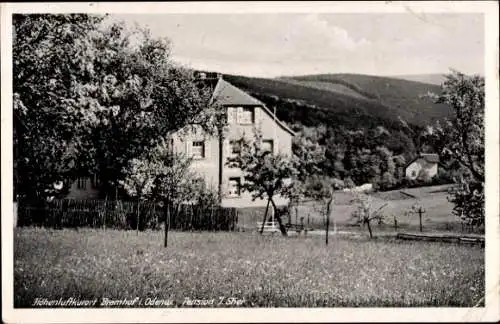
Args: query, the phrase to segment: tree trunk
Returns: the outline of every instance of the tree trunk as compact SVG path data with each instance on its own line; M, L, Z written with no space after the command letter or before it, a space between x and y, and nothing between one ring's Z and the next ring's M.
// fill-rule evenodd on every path
M165 213L164 226L164 247L167 247L168 245L168 233L170 225L170 215L169 200L165 201L165 207L163 208L166 208L164 215Z
M419 214L419 228L420 232L423 232L422 223L422 211L420 208L418 212Z
M224 142L223 133L222 129L219 129L218 140L219 140L218 144L219 148L219 166L218 189L218 200L220 206L222 203L223 180L223 164L224 166L223 159L223 144Z
M261 236L263 233L265 223L267 219L267 216L270 203L270 199L269 198L267 203L265 212L263 221L261 227L260 232Z
M137 215L136 226L136 233L137 235L139 234L139 230L140 214L140 200L138 197L137 202L137 212L136 217Z
M333 197L332 197L328 200L327 204L326 221L326 231L325 244L328 245L329 225L330 221L330 214L332 207L331 209L331 204L333 200Z
M274 214L277 221L279 225L280 229L281 232L283 236L287 236L287 232L286 228L282 222L281 217L278 213L277 211L277 207L271 197L270 200L270 201L272 205Z
M365 220L365 222L367 225L369 231L370 239L374 238L373 237L372 231L370 223L370 220Z

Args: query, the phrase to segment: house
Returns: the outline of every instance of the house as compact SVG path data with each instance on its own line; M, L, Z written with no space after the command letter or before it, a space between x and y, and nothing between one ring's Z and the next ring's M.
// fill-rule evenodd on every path
M209 136L199 127L193 126L179 131L170 137L170 142L174 152L186 154L193 158L191 166L192 170L204 178L208 185L217 190L222 183L222 206L229 207L265 206L268 201L260 200L252 201L250 192L242 192L240 187L244 180L244 176L239 168L232 168L226 165L228 157L239 153L238 140L243 137L253 141L255 128L260 129L264 146L274 153L292 154L292 139L294 132L282 122L278 120L273 112L260 101L223 79L219 74L211 73L200 73L197 78L212 86L213 91L212 99L226 109L228 125L222 144L222 151L219 152L219 139L215 136ZM98 199L98 178L78 178L72 185L67 198L78 199ZM289 202L283 197L277 196L274 202L279 206L285 205Z
M413 180L417 179L422 172L426 172L429 177L432 178L438 174L439 154L427 154L421 153L414 159L408 163L405 169L405 175L407 179Z
M179 153L184 153L193 158L191 168L206 180L209 185L216 189L222 184L222 206L229 207L265 206L268 201L260 200L252 201L250 192L242 192L240 187L244 180L244 176L239 168L229 167L226 163L229 157L239 153L239 147L238 142L242 137L248 140L254 140L254 129L259 129L262 135L262 144L274 153L280 153L288 155L292 155L292 139L294 132L282 122L278 120L274 113L260 101L225 80L217 74L212 98L227 111L228 126L222 144L222 152L219 151L219 138L215 136L210 136L204 133L201 128L191 127L189 132L180 132L172 136L172 141L174 152ZM289 202L283 197L277 196L274 201L278 205L285 205Z

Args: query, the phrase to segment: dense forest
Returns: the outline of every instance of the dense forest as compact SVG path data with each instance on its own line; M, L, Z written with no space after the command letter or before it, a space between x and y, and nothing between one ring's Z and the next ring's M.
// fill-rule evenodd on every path
M440 86L385 77L338 74L291 77L275 79L254 78L230 75L224 75L225 79L246 91L270 107L276 107L278 117L290 125L299 135L294 142L294 150L298 151L305 141L319 144L325 150L326 160L320 166L325 175L341 179L353 185L359 185L369 182L374 184L380 190L434 183L447 183L452 181L452 169L448 163L441 163L439 176L431 180L426 174L419 175L418 181L408 181L404 179L404 167L420 153L439 153L441 149L438 138L433 137L431 124L450 116L450 108L444 105L435 103L427 97L427 93L439 93Z

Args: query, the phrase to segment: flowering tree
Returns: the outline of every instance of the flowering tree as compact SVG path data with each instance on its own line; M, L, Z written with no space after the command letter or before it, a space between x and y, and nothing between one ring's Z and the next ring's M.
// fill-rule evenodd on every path
M283 235L287 235L286 228L282 221L277 209L274 198L277 194L285 194L292 183L291 179L298 174L294 162L291 157L280 153L276 154L264 149L262 145L262 137L259 131L255 129L255 139L251 142L243 138L240 141L240 155L229 159L228 164L233 167L238 167L243 171L245 178L241 186L241 190L251 192L253 201L258 198L268 200L268 206L271 205ZM267 216L267 207L264 217L264 223Z
M484 187L485 173L484 122L484 110L485 82L484 77L476 75L468 76L459 72L453 71L447 77L442 86L442 92L437 95L432 95L438 103L448 104L454 114L452 118L436 125L432 129L432 134L443 148L442 153L443 157L459 163L466 170L455 180L458 185L451 193L449 200L455 204L454 213L465 220L471 220L477 225L484 225Z
M124 173L132 159L142 159L143 154L156 146L163 137L191 123L210 121L200 117L206 108L210 98L210 90L197 83L191 72L176 65L171 59L169 39L155 38L145 29L127 27L124 23L112 21L104 16L94 16L83 14L19 14L13 16L13 82L15 143L19 187L17 191L22 195L32 197L43 195L44 188L58 181L65 181L66 185L73 178L91 173L99 174L102 196L115 197L119 180L125 177Z
M79 167L80 148L86 133L88 114L95 111L96 107L80 105L78 88L90 74L93 49L91 35L98 27L104 17L84 15L48 15L44 14L28 15L15 14L13 18L13 93L14 145L16 153L17 173L16 190L22 198L46 198L46 188L52 188L53 182L65 180L77 174Z
M137 199L138 205L141 199L149 198L162 203L164 207L165 236L164 245L167 246L170 220L170 212L177 209L182 202L191 200L195 196L197 175L194 172L190 171L190 167L192 159L185 156L183 154L173 153L171 148L167 141L162 141L156 147L145 153L138 159L132 159L124 170L125 178L119 182L128 195ZM137 209L137 216L139 221L139 206Z
M384 222L384 215L381 211L386 207L387 203L382 205L377 208L375 206L374 200L372 196L362 193L357 193L355 198L352 202L357 205L357 209L353 212L352 216L359 224L367 226L369 232L370 238L373 238L373 233L371 225L372 221L376 221L380 223Z
M140 201L151 195L156 175L160 165L156 161L152 161L145 159L139 159L135 158L130 161L124 171L125 178L118 183L124 188L128 195L136 199L137 203L136 215L137 217L137 229L139 232L140 216Z

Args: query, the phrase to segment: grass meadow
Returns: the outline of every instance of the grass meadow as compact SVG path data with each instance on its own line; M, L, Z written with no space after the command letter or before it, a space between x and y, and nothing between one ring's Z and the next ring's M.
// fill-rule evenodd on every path
M377 210L381 206L386 205L381 212L385 216L384 225L373 224L374 232L381 231L394 231L394 218L396 218L399 231L419 231L419 219L418 214L412 213L408 213L411 209L412 205L418 204L426 210L422 218L423 228L424 232L461 232L461 224L459 218L452 214L453 204L447 200L449 185L443 185L441 186L433 186L383 192L377 192L369 194L373 197L373 210ZM344 192L335 193L334 208L330 222L335 221L338 227L342 229L359 230L359 226L353 226L355 222L351 216L357 207L352 201L355 197L354 193ZM304 217L304 223L310 227L317 229L324 229L325 220L318 207L320 207L315 201L299 205L297 217L292 211L292 223L300 222L300 217Z
M152 298L173 300L174 306L183 307L185 299L235 298L242 301L241 307L375 307L459 306L472 307L484 297L485 282L484 248L447 243L402 242L391 239L354 239L333 237L327 247L320 236L303 236L287 237L264 235L248 232L171 232L168 249L163 247L163 234L159 231L136 232L111 230L71 229L55 230L29 227L15 229L14 244L14 307L31 307L35 298L57 299L70 297L83 299L106 298L115 299Z

